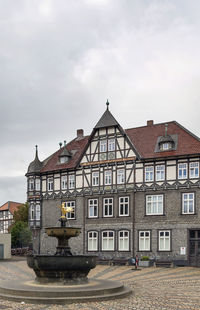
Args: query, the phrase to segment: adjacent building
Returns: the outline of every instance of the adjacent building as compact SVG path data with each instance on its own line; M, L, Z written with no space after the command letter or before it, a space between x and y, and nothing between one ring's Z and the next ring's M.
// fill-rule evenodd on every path
M46 226L59 225L58 219L60 215L59 206L63 203L73 208L73 212L68 213L68 225L82 227L82 233L77 240L72 240L73 246L77 254L86 253L96 254L100 257L107 258L134 257L137 253L138 257L147 256L156 260L169 260L178 265L185 265L200 266L200 180L199 173L200 151L200 139L175 121L164 123L156 124L151 120L144 126L135 128L123 129L109 110L109 105L107 101L107 108L89 136L84 136L83 130L77 130L76 138L60 147L57 151L42 162L39 160L37 147L34 161L29 165L27 173L27 194L29 206L29 223L33 233L34 251L42 253L54 250L55 244L52 238L47 237L44 230Z
M8 227L13 223L13 219L14 211L15 211L23 204L21 203L10 201L8 201L0 207L0 233L8 233Z

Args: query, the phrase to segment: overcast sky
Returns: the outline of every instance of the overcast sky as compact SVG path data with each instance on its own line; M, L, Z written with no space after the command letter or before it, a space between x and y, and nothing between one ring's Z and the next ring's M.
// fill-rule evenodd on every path
M153 119L155 123L176 120L200 137L200 55L200 0L194 0L59 0L0 0L0 206L9 200L26 202L26 180L25 175L29 163L35 158L35 144L39 145L39 156L42 161L59 148L59 142L65 140L69 141L75 137L77 129L81 128L89 135L106 108L105 104L108 97L111 112L124 129L145 125L147 120Z

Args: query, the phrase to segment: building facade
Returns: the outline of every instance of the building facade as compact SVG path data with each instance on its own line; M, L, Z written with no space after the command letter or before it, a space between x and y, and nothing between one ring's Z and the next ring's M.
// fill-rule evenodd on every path
M0 233L8 233L8 227L13 223L13 219L14 211L15 211L23 204L21 203L10 201L8 201L0 207Z
M146 126L124 130L111 113L107 102L107 109L94 128L90 136L84 136L83 130L78 130L76 138L63 146L43 162L39 161L37 147L34 161L29 165L27 175L27 192L29 207L29 224L33 232L34 252L44 253L54 250L55 242L45 234L44 228L48 226L59 225L58 219L60 215L59 205L63 202L74 209L74 212L68 213L68 225L81 227L82 232L76 240L71 240L76 254L87 253L95 254L102 258L127 258L134 257L137 253L138 257L147 256L156 260L169 260L178 265L185 265L200 266L200 182L199 173L200 151L200 139L175 121L159 124L148 121Z

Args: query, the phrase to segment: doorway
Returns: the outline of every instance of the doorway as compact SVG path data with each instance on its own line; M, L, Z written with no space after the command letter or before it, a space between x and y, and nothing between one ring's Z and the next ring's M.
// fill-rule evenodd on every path
M200 267L200 229L198 230L189 230L189 265L192 266Z

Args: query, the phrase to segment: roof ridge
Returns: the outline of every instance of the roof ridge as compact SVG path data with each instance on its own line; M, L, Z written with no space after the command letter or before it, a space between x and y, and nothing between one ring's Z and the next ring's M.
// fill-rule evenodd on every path
M171 123L176 123L176 121L169 121L169 122L155 123L157 124L149 125L151 126L146 125L135 127L127 128L123 130L128 130L142 128L148 127L152 126L163 125Z

